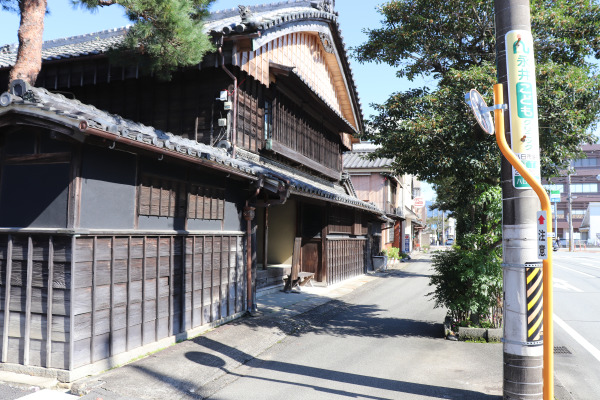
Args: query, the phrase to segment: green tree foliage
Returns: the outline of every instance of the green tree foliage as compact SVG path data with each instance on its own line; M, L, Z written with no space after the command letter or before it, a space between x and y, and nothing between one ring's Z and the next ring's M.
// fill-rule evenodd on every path
M436 207L450 212L457 221L457 248L435 258L436 274L431 282L438 287L433 294L437 305L446 305L455 315L482 311L478 304L485 304L472 290L493 293L485 287L498 283L500 256L498 246L501 242L500 152L494 138L483 132L464 101L464 94L475 87L491 105L493 86L496 82L496 50L493 0L398 0L385 3L379 9L383 17L381 26L366 30L368 41L353 50L359 62L381 62L397 68L397 77L425 77L435 85L393 94L384 102L375 106L378 114L369 122L370 128L364 138L382 146L373 156L395 158L394 167L398 174L408 173L434 184L438 195ZM531 0L532 32L535 42L542 176L552 177L579 153L579 145L597 141L591 132L600 112L600 77L592 62L600 57L600 8L597 3L584 0ZM485 274L473 281L474 271ZM491 296L486 307L497 301Z
M172 71L179 67L192 65L200 63L205 53L214 49L208 36L204 31L203 18L208 15L208 8L216 0L73 0L73 5L79 5L90 10L112 5L119 5L124 7L127 16L133 23L121 45L110 53L113 60L121 63L138 62L147 71L156 73L165 78L169 78Z
M460 176L465 184L470 185L478 182L499 183L500 154L494 139L483 133L464 102L464 94L472 88L477 88L491 104L492 88L496 82L494 20L493 0L450 1L401 0L388 2L379 8L384 18L381 27L367 30L368 41L353 51L360 62L383 62L398 68L397 75L403 77L429 76L437 79L437 88L425 87L391 95L387 101L376 106L378 114L371 122L370 132L365 138L384 145L376 156L395 157L398 173L410 173L430 182L439 183L448 178ZM555 175L568 159L575 157L580 143L596 141L590 130L600 112L600 80L590 61L591 57L600 57L600 8L586 0L563 0L559 1L532 1L532 28L536 46L536 53L541 156L544 177Z

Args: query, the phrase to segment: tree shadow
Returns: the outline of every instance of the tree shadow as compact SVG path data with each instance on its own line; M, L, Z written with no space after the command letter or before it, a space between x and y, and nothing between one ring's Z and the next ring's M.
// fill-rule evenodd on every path
M228 324L233 326L243 325L254 330L265 327L277 328L289 336L299 336L309 333L342 337L348 336L381 338L398 337L404 337L443 338L443 324L411 319L384 317L380 316L386 311L374 305L352 304L339 299L330 301L304 313L291 316L286 316L279 313L258 317L244 317Z

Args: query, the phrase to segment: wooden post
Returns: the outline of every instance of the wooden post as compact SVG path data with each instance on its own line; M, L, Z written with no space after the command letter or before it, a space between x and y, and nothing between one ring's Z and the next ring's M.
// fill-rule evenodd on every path
M132 253L131 247L132 243L131 236L129 236L128 239L127 269L127 286L126 309L126 350L128 351L130 350L129 339L130 315L131 309L130 311L131 299L131 275Z
M47 283L48 287L47 296L47 310L46 319L47 323L46 340L46 368L51 368L52 342L52 324L53 316L52 312L53 306L53 288L54 266L53 260L54 256L54 251L53 238L51 235L49 238L48 265L48 279Z
M263 269L267 269L268 263L268 243L269 221L269 208L268 206L264 208L264 221L263 244Z
M90 352L90 360L92 364L94 361L95 337L95 332L96 322L95 318L96 310L96 306L95 297L97 292L96 289L97 265L96 253L97 247L97 238L95 235L93 239L92 258L92 279L91 302L92 306L91 315L91 329Z
M32 237L28 236L27 265L26 292L25 326L24 339L24 351L23 355L24 359L24 365L29 365L29 355L31 323L31 299L32 293L33 257L33 248Z
M196 257L196 236L193 236L191 245L192 249L191 258L191 327L193 328L196 326L194 317L195 297L195 289L196 291L195 282L195 267L196 261L195 263ZM187 238L186 240L186 246L187 244Z
M252 221L255 216L255 208L247 205L245 206L243 214L244 218L247 222L247 230L246 234L247 238L247 258L246 262L247 276L247 311L254 311L254 306L252 300L252 236Z
M7 267L6 276L5 293L4 316L3 336L2 351L2 362L6 363L8 359L8 337L10 318L10 294L12 275L12 262L13 240L12 235L8 235L7 251L6 262Z

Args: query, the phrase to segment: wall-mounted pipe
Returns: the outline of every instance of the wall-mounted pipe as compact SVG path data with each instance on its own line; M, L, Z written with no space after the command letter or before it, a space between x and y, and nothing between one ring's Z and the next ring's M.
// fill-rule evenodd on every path
M233 94L233 107L232 112L233 116L231 141L232 143L232 156L234 159L236 155L237 137L237 118L238 96L238 89L237 78L225 65L225 59L222 48L222 37L221 39L218 50L221 57L221 67L228 75L233 81L233 87L234 85Z

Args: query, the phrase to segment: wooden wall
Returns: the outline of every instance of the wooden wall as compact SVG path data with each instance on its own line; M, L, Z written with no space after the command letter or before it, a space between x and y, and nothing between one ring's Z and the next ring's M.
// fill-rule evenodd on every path
M341 238L337 239L327 238L327 258L326 262L327 268L327 284L331 285L353 277L361 275L365 273L365 257L367 253L367 238Z
M295 32L280 36L254 50L247 49L240 45L234 49L233 64L254 77L268 87L270 83L269 68L269 61L282 65L296 67L296 73L335 110L339 112L354 125L354 114L341 69L338 64L336 55L325 50L317 33L313 32Z
M283 145L294 152L306 157L310 160L316 161L316 165L310 165L314 168L324 167L339 173L342 168L342 152L339 137L335 136L327 131L322 124L313 118L299 106L295 104L280 93L273 105L273 140ZM297 157L301 163L301 157Z
M118 237L81 237L76 240L76 256L74 282L74 344L73 367L82 366L220 319L244 309L241 236L217 235L196 236L140 236Z
M1 361L9 363L71 370L226 317L242 311L245 305L241 235L149 236L80 236L33 234L3 234L0 238L0 317Z
M65 236L14 234L1 234L0 239L0 336L2 341L1 362L61 369L68 369L70 335L71 331L70 317L71 309L71 237Z
M385 182L382 175L378 173L371 173L368 175L355 175L351 173L351 180L357 194L357 197L361 200L370 202L384 211L385 202L387 194L385 191Z

